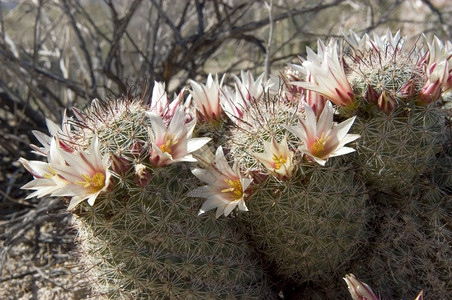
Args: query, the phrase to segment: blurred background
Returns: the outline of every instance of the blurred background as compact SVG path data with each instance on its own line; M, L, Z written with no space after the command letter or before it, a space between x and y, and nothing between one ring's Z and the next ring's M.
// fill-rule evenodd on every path
M256 76L264 71L277 75L287 63L297 62L297 55L305 56L306 46L314 48L318 38L339 37L351 30L359 34L400 30L414 41L423 33L429 36L436 35L444 41L452 39L452 9L447 0L333 0L326 1L308 0L269 0L263 1L231 0L0 0L0 254L0 299L87 299L91 297L85 284L88 279L84 277L72 255L75 233L70 230L70 217L58 199L25 199L27 193L19 188L33 178L17 162L18 158L36 159L30 151L29 144L38 143L32 134L32 130L47 132L46 117L60 124L64 110L73 107L82 109L94 98L106 100L128 93L141 93L146 86L151 91L154 80L165 82L169 94L180 91L191 78L204 83L208 73L228 73L239 74L240 70L251 70Z

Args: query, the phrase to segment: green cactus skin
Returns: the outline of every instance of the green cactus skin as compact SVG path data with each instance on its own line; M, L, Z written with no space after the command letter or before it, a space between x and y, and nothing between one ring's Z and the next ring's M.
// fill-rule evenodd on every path
M426 151L423 156L408 156L407 160L419 159L410 165L419 168L419 173L410 175L399 172L393 180L401 181L394 189L386 189L382 186L372 191L370 201L374 217L369 223L369 247L360 251L351 265L352 273L359 274L365 282L371 283L375 291L383 299L413 299L422 289L427 299L448 299L452 292L450 277L452 273L452 212L452 144L450 136L450 128L438 106L416 107L413 111L421 122L408 122L413 139L410 145L420 148L419 153ZM417 130L413 129L415 124L419 125ZM428 137L425 141L418 137ZM390 155L386 155L387 162Z
M440 151L443 143L445 134L444 117L439 108L434 105L426 107L415 106L411 107L400 106L388 115L382 112L374 112L373 118L366 118L359 116L352 127L353 132L361 135L356 148L358 155L358 164L362 166L362 171L369 183L378 189L387 191L396 190L403 188L412 184L416 177L426 172L435 163L437 155Z
M452 217L452 195L448 194L439 186L431 182L423 181L416 184L408 195L390 195L382 193L376 201L380 202L376 215L380 216L374 221L375 239L370 243L367 251L360 257L354 271L363 275L368 282L372 282L375 291L384 299L413 299L422 289L428 299L449 299L452 292L452 284L450 278L452 270L452 227L450 221Z
M434 168L433 175L433 181L438 185L442 187L447 193L452 194L452 124L449 120L446 123L446 140L443 147L442 151L438 154L438 158Z
M246 222L249 233L249 238L266 260L275 264L277 273L299 284L310 282L321 282L326 279L341 278L344 266L365 239L366 213L366 202L368 198L364 184L356 175L350 165L346 164L338 158L333 158L325 167L314 165L305 168L303 173L300 167L293 177L286 181L280 181L270 176L254 190L248 201L249 212L239 215Z
M95 291L115 299L272 299L276 297L268 285L262 269L236 228L229 219L215 220L211 214L197 217L200 200L186 197L186 193L198 185L198 180L191 174L188 163L177 163L161 168L153 168L149 163L148 155L150 146L147 142L149 123L144 112L146 108L137 102L117 101L103 107L97 106L85 114L83 122L77 124L80 141L87 141L92 133L98 135L103 152L115 154L117 159L121 159L119 166L113 167L114 186L107 192L99 196L92 207L83 202L77 209L74 225L78 232L80 259L96 280L93 285ZM138 164L146 167L145 185L137 176L136 168Z

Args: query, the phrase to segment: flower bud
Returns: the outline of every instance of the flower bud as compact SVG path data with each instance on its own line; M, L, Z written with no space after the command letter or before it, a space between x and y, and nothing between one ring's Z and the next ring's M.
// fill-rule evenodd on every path
M370 287L366 284L362 282L355 278L356 277L352 274L348 274L343 278L346 282L348 286L349 291L353 299L354 300L379 300L377 296L373 293Z
M378 99L377 104L381 111L382 111L387 114L391 113L395 108L397 106L397 102L395 98L388 92L384 90Z
M370 84L367 87L366 93L365 97L368 102L376 104L378 103L378 100L380 96L380 92L379 94Z

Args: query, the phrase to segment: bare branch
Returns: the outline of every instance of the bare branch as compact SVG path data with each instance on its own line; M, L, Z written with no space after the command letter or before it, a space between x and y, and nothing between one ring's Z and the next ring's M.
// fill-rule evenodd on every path
M266 3L268 11L269 19L269 24L270 24L269 28L269 32L267 44L266 49L264 66L265 70L265 79L268 79L270 75L270 64L271 48L273 36L273 15L272 17L273 11L273 1L271 0L269 4Z

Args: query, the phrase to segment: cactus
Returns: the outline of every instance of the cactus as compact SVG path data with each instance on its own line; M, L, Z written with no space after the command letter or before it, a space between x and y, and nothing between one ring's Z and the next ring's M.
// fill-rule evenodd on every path
M271 290L266 286L263 272L247 247L243 239L226 220L218 222L210 215L197 217L198 201L186 199L185 194L188 187L195 184L187 165L173 165L151 174L152 180L144 187L137 186L131 178L125 182L127 189L119 188L104 195L92 207L85 204L76 212L77 216L75 226L79 234L79 245L80 257L93 276L98 279L95 286L98 292L107 293L111 298L159 299L272 299Z
M388 33L384 36L347 38L352 52L342 56L337 42L333 40L326 45L320 40L318 54L308 49L307 60L301 60L302 65L290 65L283 75L284 86L277 92L269 90L265 97L244 97L238 92L223 99L234 126L225 135L224 145L229 159L239 165L242 175L253 180L249 188L239 193L245 200L238 208L249 212L236 214L246 225L246 233L251 243L280 276L294 280L298 284L315 286L317 293L344 295L344 291L339 292L335 281L326 277L338 279L341 272L366 269L371 275L368 262L378 259L383 253L370 250L380 241L392 242L385 234L404 232L399 228L392 227L382 231L381 223L401 216L391 214L394 208L410 203L413 209L399 211L404 220L415 220L415 233L408 235L413 241L416 234L428 241L432 232L443 228L445 236L438 245L425 243L425 251L435 251L437 246L451 244L443 214L436 224L425 224L424 218L417 215L418 211L445 210L450 192L450 177L448 147L447 113L444 108L443 92L450 88L449 70L450 45L445 46L437 39L427 45L428 50L407 51L403 48L404 38ZM394 295L408 295L409 291L402 288L407 282L402 269L391 268L396 278L386 285ZM383 250L386 255L392 254L396 266L401 249L392 244ZM343 145L358 137L355 154L337 158L329 158L352 152ZM442 185L439 199L431 200L428 191L430 186ZM415 258L437 264L442 260L416 254ZM441 269L437 282L444 282L444 275L451 271ZM414 251L412 245L404 249L402 256ZM335 104L336 113L332 112L328 99ZM416 287L421 289L421 281L428 279L420 278ZM353 122L350 135L344 135ZM418 263L412 270L421 270ZM344 239L337 239L339 231ZM344 169L350 174L344 178ZM377 276L385 272L380 268ZM209 208L214 208L211 200Z
M230 150L230 156L236 158L245 170L250 170L258 182L260 173L261 180L250 193L248 200L248 213L240 214L240 218L245 222L250 242L263 256L267 262L275 265L276 273L299 284L310 281L316 283L336 275L339 279L342 273L340 269L365 239L366 209L367 192L363 182L356 175L353 167L344 160L334 159L325 166L303 160L298 153L292 162L294 170L290 170L286 176L271 175L265 176L267 168L263 167L258 155L264 151L266 142L273 137L278 143L286 138L290 149L295 151L300 141L286 130L286 126L293 126L298 123L296 112L298 108L281 102L264 104L258 109L249 111L246 121L248 125L242 124L241 128L231 131L229 140L226 144Z
M183 92L170 104L162 85L156 83L150 105L124 99L102 105L96 100L86 112L75 110L76 120L64 120L62 128L48 121L51 137L35 132L43 147L34 147L35 151L47 157L48 163L20 161L37 179L23 187L36 190L31 196L65 196L70 198L69 209L74 211L82 258L98 280L98 291L119 298L206 298L272 299L273 295L263 270L271 270L271 281L287 294L286 284L295 285L300 298L344 298L348 293L339 283L343 274L352 272L367 282L372 282L383 297L414 297L421 289L437 298L445 298L451 291L450 278L452 162L450 96L452 85L451 43L444 45L438 38L408 52L404 47L405 38L389 32L384 36L352 35L345 38L349 47L342 49L337 41L318 42L318 53L307 48L307 58L286 68L279 79L264 81L264 74L254 80L250 72L235 76L234 91L209 75L206 85L191 81L191 101L183 103ZM348 275L346 282L353 285L353 297L359 297L358 286L366 286ZM201 206L197 217L198 198L208 198ZM216 208L216 214L204 213Z
M357 146L358 162L362 168L362 173L366 176L368 183L380 191L398 191L412 185L418 176L428 171L435 163L444 141L445 132L444 119L439 108L434 106L423 107L407 105L400 105L387 115L380 111L370 118L358 116L352 131L361 135L361 139Z
M96 190L96 196L89 199L87 204L81 196L74 202L74 195L57 187L50 195L73 196L70 206L74 214L74 225L78 233L79 258L96 280L93 284L94 291L115 299L269 299L275 298L259 263L231 220L216 220L210 215L197 217L198 200L186 197L186 193L198 183L190 171L191 152L205 144L209 139L190 137L195 121L181 106L155 103L148 106L139 101L125 98L102 104L96 100L86 112L74 110L77 118L64 123L63 130L51 130L53 137L37 134L45 147L36 149L46 153L49 161L47 166L55 175L48 174L43 177L36 173L34 184L51 179L62 184L68 190L82 185L90 194ZM94 175L88 172L82 173L83 182L70 182L69 172L75 172L76 166L74 157L79 157L91 167L95 169L94 157L111 158ZM153 100L166 101L166 93L162 93L162 85L155 83ZM21 160L29 170L36 170L42 164ZM30 185L26 188L40 189L44 193L42 186ZM61 167L58 153L65 161Z
M438 101L432 104L430 102L422 103L422 90L426 75L424 70L427 56L415 51L411 52L404 49L404 41L399 32L394 36L389 32L383 37L376 36L372 41L366 35L361 39L372 45L359 45L349 39L351 52L347 61L348 77L356 97L359 106L356 110L357 119L352 129L353 132L360 134L361 138L357 146L358 162L362 167L362 171L368 182L381 191L399 190L411 185L419 175L428 171L433 165L444 141L445 133L444 116Z
M380 194L380 205L376 214L380 217L373 222L374 226L375 238L369 245L368 250L357 257L357 265L353 266L355 274L359 273L374 283L379 295L384 299L404 299L413 298L419 290L423 290L428 297L434 299L448 299L452 291L452 287L450 279L451 269L452 230L450 224L452 204L452 196L431 181L417 182L410 194L402 196ZM387 206L389 200L391 204Z
M308 281L317 282L342 275L342 269L365 240L366 210L367 193L364 184L354 172L351 166L338 160L332 161L327 167L308 166L302 171L300 167L289 180L281 181L271 176L255 189L249 199L248 207L251 212L240 215L248 227L251 243L260 251L267 261L275 264L277 273L300 284Z
M447 124L447 113L444 109L444 92L450 88L449 72L450 45L444 46L436 37L432 43L427 43L428 52L404 50L404 40L399 33L393 35L389 32L383 36L376 35L371 40L369 36L346 38L352 51L344 56L346 76L354 95L356 103L347 107L337 101L339 113L345 117L352 113L357 115L351 131L362 136L357 141L355 156L351 157L358 171L364 175L369 189L372 217L369 221L368 244L355 254L355 258L349 261L349 270L379 287L378 294L385 299L413 298L422 288L428 296L437 299L447 298L451 291L450 279L450 251L452 239L449 222L451 205L450 180L450 129ZM322 286L327 291L335 288L334 284Z
M343 271L339 270L365 240L366 208L367 193L364 183L356 175L352 166L343 160L333 160L325 166L319 166L326 163L326 154L318 158L320 165L313 159L303 155L298 148L302 143L296 135L290 133L297 130L300 118L315 119L314 113L307 107L300 108L297 102L291 102L267 92L263 97L229 97L231 103L241 98L240 111L240 118L230 118L235 124L225 134L223 144L227 150L227 158L235 161L234 166L240 165L240 171L244 177L252 179L251 189L242 188L247 200L245 208L238 208L249 212L237 214L248 240L268 264L273 266L275 274L298 284L310 281L319 282L333 276L341 278ZM327 103L318 128L333 129L331 133L331 142L344 138L333 136L336 129L332 122L333 109L331 103ZM352 119L336 128L344 128L351 125ZM331 145L326 141L325 147L329 152L334 152ZM224 211L219 203L217 217ZM199 177L209 183L208 178L203 175ZM226 191L226 187L216 189L221 192ZM350 142L358 136L349 136Z

